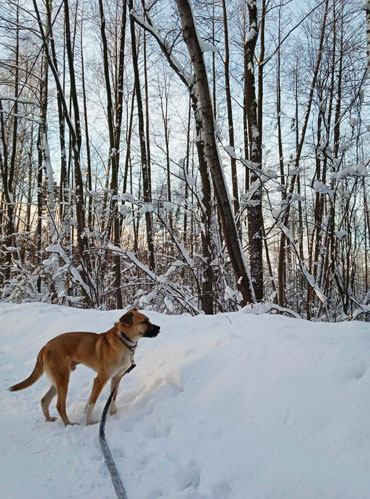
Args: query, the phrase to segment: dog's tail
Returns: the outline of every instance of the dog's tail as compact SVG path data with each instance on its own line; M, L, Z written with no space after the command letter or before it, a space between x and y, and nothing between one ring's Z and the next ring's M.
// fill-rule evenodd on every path
M26 379L19 383L14 385L9 388L9 391L16 391L24 389L30 386L36 382L42 375L44 371L43 360L43 354L44 348L42 348L39 353L37 359L36 364L30 376Z

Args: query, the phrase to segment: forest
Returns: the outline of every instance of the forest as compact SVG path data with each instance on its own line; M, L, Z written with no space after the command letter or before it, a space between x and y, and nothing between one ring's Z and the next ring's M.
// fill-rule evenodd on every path
M4 302L45 302L82 308L121 309L131 305L172 314L213 314L238 310L242 307L325 321L370 320L370 105L370 1L332 0L3 0L0 10L0 297Z

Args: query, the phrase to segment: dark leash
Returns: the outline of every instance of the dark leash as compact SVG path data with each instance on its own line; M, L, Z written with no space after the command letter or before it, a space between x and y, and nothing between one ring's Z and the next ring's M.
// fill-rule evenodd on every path
M117 388L118 382L112 390L108 399L104 407L100 423L99 430L99 439L102 452L104 456L105 462L109 471L116 493L118 499L128 499L127 495L119 474L106 440L105 433L105 425L107 416L112 400ZM136 367L135 363L133 363L127 370L122 377L126 375Z

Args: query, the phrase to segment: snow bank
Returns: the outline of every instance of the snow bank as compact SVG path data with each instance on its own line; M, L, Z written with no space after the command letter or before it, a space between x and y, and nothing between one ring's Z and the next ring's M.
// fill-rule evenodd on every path
M370 324L357 322L336 324L312 323L280 316L231 313L208 317L167 316L149 311L148 316L163 327L159 338L142 340L136 356L137 368L123 380L117 402L118 414L108 419L106 428L107 438L130 499L291 499L368 499L370 487L369 461L370 447ZM52 498L113 499L114 491L99 448L97 426L62 427L61 422L47 423L43 421L39 401L49 385L45 376L29 389L15 393L5 391L6 387L25 378L31 372L38 351L48 339L61 332L72 330L105 331L123 311L86 311L42 304L11 305L2 303L0 307L0 364L3 393L1 403L0 437L2 446L0 472L0 496L9 499ZM71 419L83 423L83 408L91 388L93 372L79 365L71 378L68 400L68 411ZM100 413L108 395L108 386L97 404L96 414Z

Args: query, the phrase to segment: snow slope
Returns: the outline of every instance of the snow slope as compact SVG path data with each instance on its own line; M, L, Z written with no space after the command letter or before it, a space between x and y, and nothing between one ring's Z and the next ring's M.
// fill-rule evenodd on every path
M136 357L137 368L123 380L117 402L118 414L108 419L106 430L107 438L130 499L340 499L369 499L370 493L370 324L357 322L336 324L315 323L271 315L254 316L242 312L200 317L170 316L148 311L149 319L162 326L162 332L157 339L142 339ZM77 426L64 428L59 419L56 423L44 423L39 401L49 386L45 375L33 387L12 394L5 389L28 376L34 365L37 353L46 341L59 333L72 330L105 331L121 315L121 311L88 311L41 304L16 305L0 303L0 363L2 387L0 419L0 497L10 499L63 499L68 498L111 499L116 496L99 447L97 426ZM83 423L83 410L95 373L79 365L71 378L68 400L68 412L71 419ZM107 386L97 404L96 415L101 411L109 392Z

